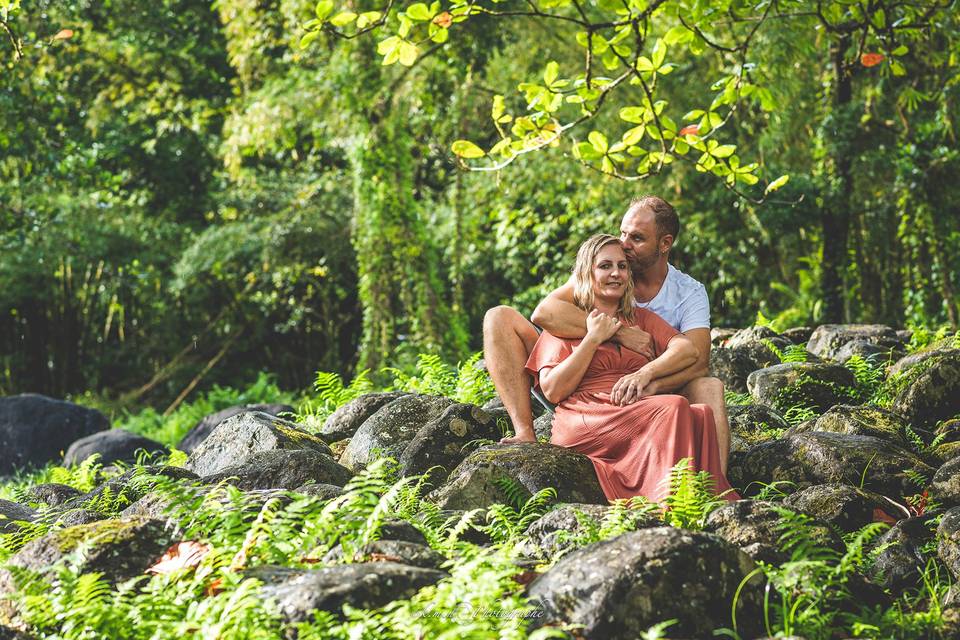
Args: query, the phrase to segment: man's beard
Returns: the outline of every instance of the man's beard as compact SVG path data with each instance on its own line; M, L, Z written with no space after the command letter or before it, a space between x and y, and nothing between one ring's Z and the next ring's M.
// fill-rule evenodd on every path
M642 274L649 268L658 262L662 254L659 249L659 247L657 247L654 252L641 256L634 254L632 258L628 255L628 260L630 264L631 270L634 276Z

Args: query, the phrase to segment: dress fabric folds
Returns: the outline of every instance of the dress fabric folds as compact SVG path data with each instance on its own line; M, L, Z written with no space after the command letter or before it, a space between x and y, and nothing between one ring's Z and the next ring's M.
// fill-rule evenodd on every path
M739 499L722 473L714 417L710 406L689 403L684 396L668 394L647 396L632 404L621 406L611 404L610 393L615 383L625 375L636 371L650 360L611 341L599 346L577 390L557 405L553 419L551 444L575 449L591 459L602 489L609 500L642 496L659 503L666 497L669 472L679 460L690 457L693 471L707 470L714 477L716 494L731 490L723 496L730 501ZM525 365L539 387L539 374L543 369L556 366L572 353L581 340L563 339L543 332ZM656 354L661 354L677 331L654 313L643 309L635 309L632 324L651 334Z

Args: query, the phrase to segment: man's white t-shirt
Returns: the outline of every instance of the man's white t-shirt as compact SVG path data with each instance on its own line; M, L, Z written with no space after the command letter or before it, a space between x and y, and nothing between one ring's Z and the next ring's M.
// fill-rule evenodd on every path
M634 302L635 306L653 311L681 333L697 328L710 328L709 300L704 285L668 263L668 273L660 290L654 298L648 302Z

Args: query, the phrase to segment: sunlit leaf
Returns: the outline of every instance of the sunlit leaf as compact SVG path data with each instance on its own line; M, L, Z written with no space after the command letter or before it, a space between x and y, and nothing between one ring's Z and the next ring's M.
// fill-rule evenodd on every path
M471 159L480 158L487 154L478 146L472 142L467 140L457 140L452 145L451 149L454 154L462 158Z

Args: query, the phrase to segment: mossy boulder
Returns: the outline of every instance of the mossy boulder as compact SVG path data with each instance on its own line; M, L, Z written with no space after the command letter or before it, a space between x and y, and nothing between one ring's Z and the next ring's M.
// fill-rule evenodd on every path
M248 570L246 575L264 582L261 591L263 597L274 600L285 622L295 623L307 620L317 611L327 611L340 615L344 605L366 609L376 609L393 601L411 597L421 588L434 584L448 574L440 571L393 562L369 562L356 564L343 564L308 570L266 566Z
M399 457L400 472L403 476L423 474L431 470L431 479L435 482L441 482L447 478L449 474L466 456L468 443L478 440L491 440L495 442L501 437L501 432L492 416L474 404L454 403L446 408L440 416L421 427Z
M953 457L938 468L933 476L931 484L928 489L930 498L948 507L960 505L960 457Z
M208 437L211 432L223 421L245 412L259 412L268 414L272 416L279 416L283 414L291 414L295 411L292 406L285 404L248 404L233 406L206 416L199 421L181 440L177 445L178 450L191 454L195 448Z
M873 521L874 508L889 509L893 506L880 495L850 485L839 483L812 485L785 497L784 506L809 515L825 522L844 532L856 531Z
M28 492L30 500L50 506L57 506L62 504L73 498L80 496L83 492L71 486L59 483L45 483L32 486Z
M948 569L955 580L960 579L960 507L953 507L944 514L937 529L936 535L938 556Z
M808 362L793 362L776 365L755 371L749 377L747 383L750 393L757 402L773 407L784 413L792 407L808 407L820 414L836 404L849 403L855 398L856 379L850 370L840 365Z
M398 459L422 427L439 417L454 402L446 397L410 394L391 401L384 405L365 421L355 433L340 457L339 462L356 473L378 458L387 457Z
M784 508L765 501L744 499L726 504L711 512L706 521L704 530L717 535L738 547L745 553L755 560L778 564L782 563L790 559L790 553L782 548L779 538L785 532L784 525L785 519L780 510ZM842 539L832 531L827 523L818 521L809 526L810 542L841 552L845 548Z
M175 538L163 521L142 517L127 518L103 520L53 531L28 543L8 560L8 566L21 568L43 575L49 575L54 571L57 564L84 544L85 551L78 564L82 573L101 572L112 585L141 574L150 566L159 559ZM12 576L7 575L6 579L0 578L0 592L14 588Z
M345 467L339 464L330 456L311 449L287 450L281 449L264 451L253 454L244 462L226 468L216 473L202 478L203 482L214 484L221 482L226 482L245 490L260 489L287 489L292 490L309 482L343 486L349 481L353 474Z
M137 501L150 492L159 484L174 481L194 481L199 479L197 475L183 468L164 465L152 465L144 467L136 467L102 483L89 492L66 500L59 505L58 511L63 512L67 510L81 509L102 510L106 508L123 508Z
M779 440L761 444L731 456L728 478L735 487L745 488L748 494L755 494L763 483L782 481L793 482L799 489L818 484L840 483L857 486L889 496L900 497L916 493L918 488L910 476L918 473L930 478L935 471L913 453L890 442L869 436L812 431L789 435Z
M513 504L511 497L525 499L542 489L550 487L556 489L559 502L607 504L592 463L587 457L570 449L542 443L524 443L509 445L485 446L471 453L450 475L446 483L429 496L443 509L469 509L487 507L495 503Z
M328 442L333 442L352 437L362 424L382 407L392 401L409 394L408 392L391 392L369 393L360 396L340 407L328 417L324 424L317 433L321 437Z
M907 449L913 445L906 434L908 424L900 415L873 405L835 405L811 424L795 427L791 432L816 431L855 435L866 435L886 440Z
M742 451L751 446L778 438L790 427L789 423L773 408L763 405L728 405L727 410L731 440L730 451Z
M950 349L937 352L905 372L908 383L895 399L892 408L906 418L911 424L923 427L934 428L937 422L957 417L960 413L960 350Z
M807 349L813 353L823 358L836 359L839 351L848 343L855 340L859 340L873 344L889 347L901 346L901 342L894 329L886 325L872 324L829 324L819 326L814 330L807 342Z
M588 639L617 640L638 638L652 625L674 618L679 622L670 628L671 638L709 638L714 630L731 626L731 604L736 600L736 618L740 635L751 639L761 632L763 618L761 608L763 580L759 574L744 580L755 568L754 562L735 546L712 534L667 527L655 527L632 532L576 550L565 557L531 584L528 590L529 598L543 610L543 617L534 620L535 624L570 624L579 626L578 636Z
M322 439L298 428L294 423L262 412L244 412L221 422L213 431L191 454L184 467L202 477L207 477L233 466L247 462L257 453L273 450L298 450L309 449L328 456L333 453Z
M715 347L711 349L710 362L710 375L720 379L723 383L726 390L741 393L747 393L747 379L752 372L778 362L775 358L766 358L762 361L757 359L754 352L750 349L743 347L734 348Z

